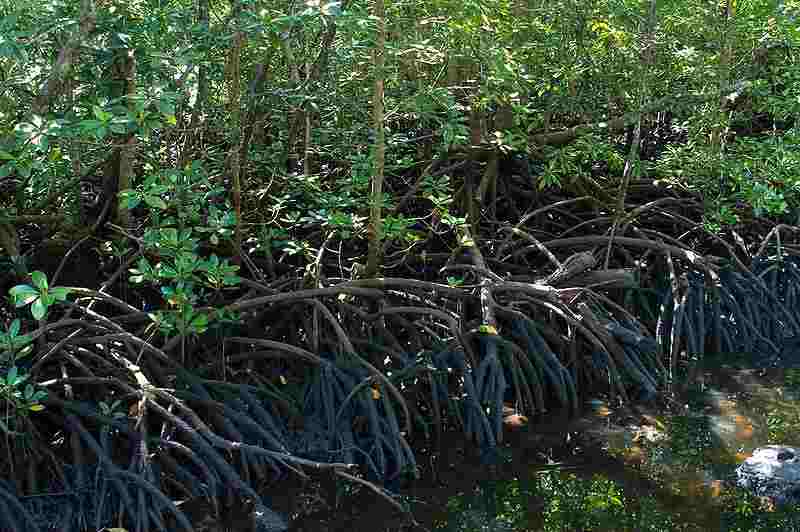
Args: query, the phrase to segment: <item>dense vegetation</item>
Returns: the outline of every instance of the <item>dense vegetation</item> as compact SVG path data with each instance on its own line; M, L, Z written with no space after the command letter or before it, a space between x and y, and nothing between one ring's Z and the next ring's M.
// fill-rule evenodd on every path
M590 390L625 399L650 398L708 355L746 353L764 365L791 360L800 331L796 228L800 203L800 54L800 3L796 0L532 0L273 2L258 0L47 0L37 3L3 0L0 7L0 286L9 297L0 303L0 397L3 407L0 470L0 528L79 530L119 523L132 530L192 528L173 501L204 496L215 510L243 497L259 505L259 486L318 467L381 492L417 470L413 439L439 439L445 427L462 429L492 459L501 436L504 401L530 416L559 406L576 411Z

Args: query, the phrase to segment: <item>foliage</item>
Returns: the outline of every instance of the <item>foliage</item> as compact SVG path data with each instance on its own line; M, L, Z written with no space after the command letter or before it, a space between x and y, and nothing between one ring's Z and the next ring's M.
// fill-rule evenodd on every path
M31 343L32 339L30 335L20 334L21 328L21 321L18 319L14 319L5 331L0 334L0 357L5 362L11 362L30 354L32 348Z
M590 479L580 479L574 475L553 472L539 475L536 481L537 489L545 499L544 522L544 530L549 532L573 530L595 530L614 531L643 530L657 532L669 530L688 530L687 525L675 522L670 515L658 506L652 497L644 497L635 503L624 495L619 485L613 481L598 475Z
M32 285L23 284L14 286L9 292L14 305L18 308L31 305L31 313L34 318L38 320L43 319L52 305L59 301L65 301L70 289L63 287L49 287L46 275L40 271L34 271L31 275Z
M151 175L139 190L125 190L120 193L124 208L135 209L143 200L149 213L148 226L143 233L144 248L158 258L154 264L146 257L140 258L136 267L130 269L132 283L150 283L158 287L166 305L173 310L153 311L150 318L166 336L177 335L183 336L205 332L209 323L209 314L197 310L198 306L228 288L237 286L240 279L236 274L240 266L230 264L229 259L220 259L215 253L204 260L198 253L202 238L207 238L211 245L218 245L221 238L226 239L231 236L234 223L231 211L218 208L213 202L223 191L218 188L213 188L199 163L194 163L181 172L167 172Z
M655 25L647 31L647 2L622 0L527 2L508 0L389 2L379 17L366 0L338 2L48 0L40 3L6 2L0 7L0 233L3 291L12 286L0 336L5 430L34 439L8 438L1 468L9 478L23 470L11 458L56 444L57 452L33 463L18 493L0 486L0 527L19 531L30 524L14 502L44 484L92 504L97 529L115 511L130 530L166 529L165 514L188 526L172 502L179 496L254 496L257 476L282 475L290 463L345 470L332 459L350 460L376 483L416 468L403 432L458 427L490 452L502 435L502 403L512 399L532 414L554 403L575 410L582 393L601 384L624 396L633 390L648 398L667 381L660 354L698 356L716 339L725 353L757 350L768 360L779 360L781 334L798 335L796 268L778 247L778 264L753 261L751 272L721 267L704 239L753 216L793 222L797 204L798 2L704 2L688 0L656 4ZM621 246L609 241L605 273L631 271L630 235L650 253L665 254L665 239L684 251L679 263L691 276L683 315L673 316L675 293L659 291L656 339L613 301L615 284L570 284L588 270L545 286L569 261L546 247L577 229L605 231L610 204L626 165L640 190L634 214L622 200ZM48 278L74 260L84 241L100 242L101 261L84 288L49 287ZM575 503L597 523L621 511L614 486L599 484ZM358 280L368 238L382 242L380 280ZM720 307L709 298L699 265L722 272ZM70 242L52 268L39 264L47 242L62 238ZM302 410L308 426L289 442L288 415ZM78 509L57 525L64 530L89 520ZM44 423L28 415L45 404L53 418ZM96 471L82 470L81 455L97 456ZM372 187L380 165L387 181L383 193ZM384 102L371 96L375 80L384 80ZM366 225L372 191L373 207L386 215ZM652 270L637 254L637 282ZM704 227L689 194L702 197ZM658 211L665 199L679 204L674 213ZM374 106L386 107L382 119L372 121ZM634 123L643 123L638 155ZM351 428L358 418L367 418L365 431ZM468 223L473 235L459 238Z
M722 502L723 508L721 523L724 530L732 532L756 532L762 530L779 530L792 531L800 529L800 521L798 517L797 508L787 507L777 509L772 507L759 498L749 493L737 489L729 492Z

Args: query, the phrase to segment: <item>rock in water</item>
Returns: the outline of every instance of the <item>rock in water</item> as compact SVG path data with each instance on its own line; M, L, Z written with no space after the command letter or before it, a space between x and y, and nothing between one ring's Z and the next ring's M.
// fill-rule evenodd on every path
M770 497L776 505L793 504L800 504L800 448L777 445L772 445L759 448L736 469L737 479L737 485L750 490L756 495Z

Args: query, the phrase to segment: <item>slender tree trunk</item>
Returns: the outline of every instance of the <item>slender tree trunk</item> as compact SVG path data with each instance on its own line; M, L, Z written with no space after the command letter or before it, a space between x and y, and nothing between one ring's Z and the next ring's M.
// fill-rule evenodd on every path
M298 155L294 150L301 130L303 131L302 146L303 172L307 176L315 172L315 163L313 159L313 151L311 147L313 128L316 122L317 113L304 104L290 112L288 139L285 158L287 171L297 163ZM308 93L320 89L317 85L328 66L331 51L337 32L337 26L334 17L323 16L326 26L320 37L320 52L313 63L306 62L304 66L305 76L304 85ZM290 79L295 87L300 86L300 70L290 43L283 41L283 47L289 69ZM347 3L343 1L340 8L344 9Z
M108 219L112 219L119 225L127 227L129 219L128 209L119 207L117 196L119 191L131 188L132 162L135 146L135 135L126 134L113 136L114 146L106 161L101 202L103 209L95 223L95 228ZM121 48L117 53L111 68L112 98L126 97L131 106L135 92L136 63L133 50ZM118 40L117 45L121 44Z
M242 208L241 155L243 137L241 130L241 100L240 82L241 78L240 69L241 54L245 39L244 33L237 27L228 57L225 72L229 95L228 104L228 109L231 119L232 129L236 134L228 155L228 163L227 167L229 172L232 190L232 197L236 220L234 240L234 252L237 258L241 250L242 236ZM235 0L232 7L235 17L239 14L242 8L239 0Z
M369 240L368 257L366 269L366 277L377 277L381 259L382 215L381 208L382 204L384 171L385 147L384 118L384 88L385 46L385 9L384 0L375 0L374 13L377 20L377 29L378 33L374 53L374 63L375 75L373 105L373 117L375 132L374 159L373 174L371 184L371 200L370 217L368 233Z
M303 153L303 170L306 177L310 176L312 173L312 149L311 145L312 139L312 110L306 109L304 113L304 130ZM310 79L311 73L311 64L306 62L306 80Z
M76 206L77 216L77 220L80 225L84 226L88 224L82 198L82 179L83 171L80 144L73 139L64 139L65 150L70 154L72 169L75 180L75 184L73 189L65 192L73 195ZM67 95L67 104L70 109L75 106L75 88L76 84L73 77L69 77L65 82L65 92Z
M295 151L296 141L299 129L299 125L303 117L302 107L292 107L289 112L288 123L288 130L283 160L286 171L293 171L297 160L297 155ZM300 86L300 74L292 45L289 38L281 38L281 47L285 57L290 80L292 88L296 88Z
M132 188L133 164L136 147L136 134L129 134L122 137L122 146L120 147L118 191ZM135 113L136 79L136 61L133 49L128 49L124 61L125 88L128 107L131 113ZM116 220L118 225L127 229L130 224L130 214L128 208L117 208L116 213Z
M94 0L82 0L80 11L80 25L78 30L68 41L59 52L58 58L50 74L42 87L33 104L33 113L42 115L49 111L51 103L61 95L64 88L64 84L73 65L78 57L81 44L90 34L94 30L96 22L96 12Z
M623 174L617 196L617 202L615 218L611 229L604 267L608 270L614 240L619 223L625 214L625 201L630 181L639 160L643 110L647 102L649 86L648 82L655 55L655 40L654 36L657 20L657 0L650 0L648 18L646 23L647 27L643 33L641 59L639 99L636 122L634 126L633 136L628 156L625 163Z
M253 120L252 143L257 145L266 146L270 145L273 139L271 126L269 109L267 105L263 103L256 108L256 115ZM262 85L269 84L272 80L273 72L271 69L267 69L265 73ZM270 50L265 66L270 64L273 57L272 50Z
M723 15L723 25L720 37L720 50L718 70L718 79L719 101L718 111L710 140L713 151L719 159L722 157L724 140L724 126L727 103L727 96L730 90L730 75L732 55L731 39L729 34L733 12L732 4L731 0L725 0Z
M263 121L261 112L259 109L259 95L263 90L264 83L267 76L269 60L269 56L266 62L257 64L255 68L254 76L250 83L245 111L241 129L242 140L240 144L240 172L241 180L245 180L247 176L247 170L250 147L256 134L256 130Z
M209 90L209 86L206 65L201 63L198 67L197 96L193 107L189 124L189 128L179 160L179 168L183 168L189 161L195 149L197 148L201 138L200 129L200 116L205 106ZM200 24L207 32L209 27L209 0L198 0L198 20Z

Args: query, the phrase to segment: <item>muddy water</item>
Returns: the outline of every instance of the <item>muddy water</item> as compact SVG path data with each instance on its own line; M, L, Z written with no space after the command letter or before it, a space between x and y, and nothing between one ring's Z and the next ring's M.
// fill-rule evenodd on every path
M552 523L554 483L594 482L608 490L604 504L615 505L621 497L635 508L645 499L655 501L657 511L670 517L670 523L650 530L725 530L720 518L724 496L735 467L757 447L769 443L800 445L800 402L787 388L785 375L779 371L768 373L746 370L719 370L705 374L702 385L690 392L660 398L658 405L625 407L595 402L582 416L568 421L565 414L557 411L523 425L518 418L509 417L498 464L488 466L481 463L476 451L456 434L445 439L440 454L418 447L422 477L402 487L400 499L409 506L420 527L410 527L386 502L364 490L340 489L337 497L331 483L300 485L271 494L272 506L290 516L294 531L392 531L422 529L460 532L562 530Z

